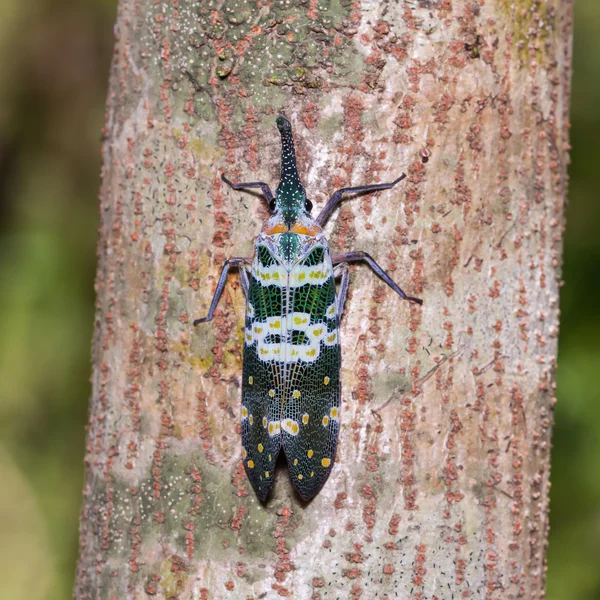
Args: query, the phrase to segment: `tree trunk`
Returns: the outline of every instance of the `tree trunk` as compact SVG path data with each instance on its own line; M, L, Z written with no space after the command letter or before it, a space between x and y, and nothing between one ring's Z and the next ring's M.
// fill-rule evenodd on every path
M549 467L558 325L558 301L566 182L572 5L570 0L383 0L185 1L121 0L105 132L93 377L76 598L325 598L498 599L543 597L548 520ZM192 319L205 315L225 258L251 255L253 239L268 213L259 196L228 189L219 177L278 182L280 151L275 115L282 113L293 122L301 177L318 210L338 187L391 180L405 170L409 178L391 190L346 201L327 227L333 251L367 250L408 293L424 298L422 307L403 302L364 266L354 266L342 329L343 412L339 449L331 477L313 502L304 503L293 493L284 465L278 469L274 496L264 506L256 499L242 467L239 423L243 296L237 275L231 276L213 322L192 328Z

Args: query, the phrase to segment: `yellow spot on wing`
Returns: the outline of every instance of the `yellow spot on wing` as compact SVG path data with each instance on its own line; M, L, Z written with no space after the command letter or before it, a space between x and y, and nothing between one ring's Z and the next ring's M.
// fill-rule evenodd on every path
M331 463L330 459L328 458L323 458L321 462L322 466L325 467L329 467Z
M269 390L269 395L272 399L275 395L275 391L273 390Z
M322 420L322 422L323 426L327 426L329 422L329 418L328 416L324 416Z
M268 478L269 478L270 474L269 471L266 471L265 473L265 477Z
M259 443L257 448L258 448L259 453L262 453L264 448L262 444L260 443Z
M252 385L254 380L253 381L253 377L251 375L249 378L249 384Z
M298 464L298 459L296 459L298 458L294 459L293 464L296 465Z
M262 421L263 425L263 427L267 428L267 420L266 416L264 416Z
M330 383L330 379L327 375L324 379L324 384L327 385Z
M250 459L247 463L248 468L254 468L254 462L251 460Z
M298 479L301 480L303 479L303 475L302 474L298 474Z
M309 449L307 453L307 455L309 458L313 458L312 457L314 453L315 452L311 449Z
M338 412L337 408L332 408L330 412L330 414L332 418L336 418L338 416Z
M309 420L309 416L308 414L304 414L302 418L302 421L304 425L308 424Z
M292 393L293 398L300 398L301 394L300 391L296 390L294 390L293 395Z

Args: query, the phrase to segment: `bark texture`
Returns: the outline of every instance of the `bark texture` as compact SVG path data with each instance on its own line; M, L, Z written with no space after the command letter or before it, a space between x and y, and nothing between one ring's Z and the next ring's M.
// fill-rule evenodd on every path
M566 180L572 6L570 0L212 0L121 0L105 132L93 377L76 598L319 598L502 599L543 597L561 250ZM407 292L424 298L423 308L402 302L364 267L355 266L343 323L343 407L340 446L331 478L313 503L303 503L293 494L285 469L278 470L274 497L264 506L257 501L242 470L239 420L243 295L237 277L232 275L214 322L192 329L191 321L206 313L222 263L229 256L248 256L267 210L258 197L226 188L218 176L277 184L280 146L274 117L281 112L294 123L300 174L318 210L331 192L342 186L390 180L405 170L409 179L390 191L347 201L327 226L333 251L364 249L375 257Z

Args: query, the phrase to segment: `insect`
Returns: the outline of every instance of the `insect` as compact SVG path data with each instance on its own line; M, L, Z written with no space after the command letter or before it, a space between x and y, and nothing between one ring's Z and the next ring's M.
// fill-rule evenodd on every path
M221 179L233 189L260 189L268 202L271 215L256 238L254 259L230 258L224 263L207 316L194 321L194 326L211 320L226 283L229 269L238 268L247 304L245 320L241 419L242 427L243 461L247 475L259 499L265 500L273 485L277 456L283 448L292 484L303 500L311 499L319 492L332 470L340 425L341 384L340 379L341 358L339 328L349 282L349 262L363 261L403 299L420 304L422 300L406 295L367 252L355 251L331 256L322 227L345 194L371 192L390 189L405 177L404 173L390 183L343 188L334 193L316 218L311 217L312 206L298 175L290 121L279 115L276 122L282 139L281 176L275 195L264 182L233 183L222 174ZM334 281L341 278L338 292Z

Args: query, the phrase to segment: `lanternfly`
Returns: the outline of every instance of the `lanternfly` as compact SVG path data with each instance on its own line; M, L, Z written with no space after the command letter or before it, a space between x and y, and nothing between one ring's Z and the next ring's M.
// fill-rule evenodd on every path
M359 250L332 256L321 228L345 194L370 192L389 189L405 178L404 174L390 183L344 188L334 193L316 218L311 218L312 205L298 176L290 122L281 116L276 119L282 142L281 178L274 197L267 183L232 183L223 175L222 180L234 189L259 188L268 201L271 215L256 240L254 259L231 258L225 262L207 316L195 321L194 325L211 320L232 266L239 269L243 289L247 302L244 337L242 402L241 410L243 455L245 470L259 499L265 500L274 482L275 466L280 449L284 451L292 484L303 499L307 500L315 496L327 480L333 466L340 423L341 386L340 379L341 360L339 327L349 281L349 262L363 261L403 299L421 304L422 300L406 295L370 255ZM335 284L336 278L342 278L337 292Z

